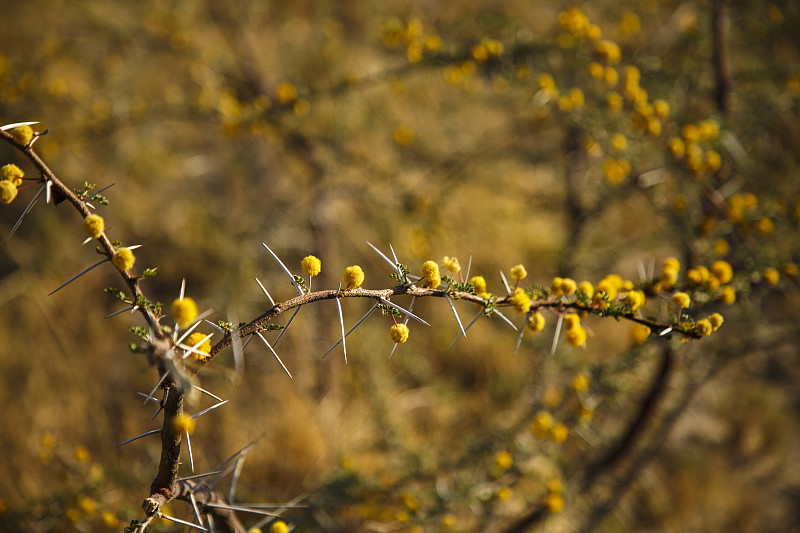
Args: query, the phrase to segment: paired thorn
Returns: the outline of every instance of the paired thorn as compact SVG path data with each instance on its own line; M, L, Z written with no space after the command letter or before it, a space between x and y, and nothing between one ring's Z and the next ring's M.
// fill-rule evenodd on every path
M345 337L351 333L374 312L379 302L376 302L349 330L345 333ZM334 348L344 341L340 339L320 358L324 359Z
M469 329L484 313L482 309L478 311L478 312L468 324L465 329L465 331ZM450 350L456 343L459 340L466 335L457 335L445 351L446 352Z
M405 309L400 306L393 303L387 299L380 297L379 299L381 303L388 305L396 309L422 323L430 327L430 324L424 320L409 311Z
M256 332L256 335L259 337L272 353L282 367L289 377L293 380L293 377L290 372L271 345L261 333L262 332Z
M445 294L445 297L453 313L461 331L463 336L466 337L466 331L463 325L459 316L452 300L449 295Z
M46 189L42 186L37 192L19 217L6 238L3 243L4 246L7 243L17 230L21 224L24 218L32 209L35 203L44 191Z
M285 265L279 258L266 244L262 242L262 244L265 248L272 256L279 265L290 279L292 283L297 290L300 296L304 294L303 290L289 270Z
M400 269L397 264L396 259L394 264L385 254L384 255L381 251L368 241L366 242L385 262L390 265L393 270L402 278L402 273ZM395 251L392 250L393 256ZM391 249L391 244L390 247Z

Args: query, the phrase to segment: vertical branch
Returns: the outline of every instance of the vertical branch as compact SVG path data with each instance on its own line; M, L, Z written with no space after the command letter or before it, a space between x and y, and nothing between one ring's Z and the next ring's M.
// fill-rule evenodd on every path
M729 100L732 81L729 51L727 46L729 25L727 0L713 0L712 30L713 38L713 55L715 78L716 85L714 99L718 110L724 114L728 112L730 104Z

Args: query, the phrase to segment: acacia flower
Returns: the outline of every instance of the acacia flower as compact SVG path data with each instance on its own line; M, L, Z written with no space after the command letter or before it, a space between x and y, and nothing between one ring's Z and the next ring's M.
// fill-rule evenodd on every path
M9 132L15 141L19 144L27 147L33 139L34 133L33 129L28 125L22 125L14 128Z
M458 273L460 270L460 265L458 259L454 257L445 256L443 259L443 262L450 272L454 273Z
M560 513L563 509L564 505L564 501L561 494L555 493L549 493L545 498L545 504L551 513Z
M316 276L320 274L321 270L321 261L316 256L310 255L305 257L302 261L302 269L304 274L310 276Z
M394 324L390 329L390 335L393 341L397 344L401 344L406 342L409 336L409 328L404 324Z
M559 422L554 425L551 429L550 434L554 442L559 443L563 443L568 437L568 429L566 425Z
M643 344L648 340L651 330L647 325L637 323L632 326L631 332L631 338L635 344Z
M566 334L566 338L567 342L573 346L578 347L584 345L587 339L587 333L584 327L578 325L572 328L567 330Z
M21 185L24 173L17 165L13 164L5 164L0 170L0 179L9 181L16 186Z
M526 313L530 312L531 300L530 296L522 290L518 290L514 295L509 298L509 303L511 303L515 310L519 313Z
M179 327L184 328L190 324L196 317L198 313L198 309L196 303L192 298L185 297L174 300L171 306L172 315ZM187 345L194 346L191 342L187 341Z
M104 221L102 217L96 214L91 214L83 219L83 228L86 236L95 239L100 237L104 230Z
M590 382L590 378L587 374L583 373L578 373L573 379L572 384L572 388L577 392L583 392L587 390Z
M726 285L721 288L717 297L721 301L726 305L731 305L735 303L736 297L736 293L734 288L730 285Z
M711 273L718 279L720 283L724 284L729 282L732 278L733 272L731 265L726 261L722 260L719 260L714 262L711 266Z
M684 309L689 307L691 303L691 299L689 295L684 292L677 292L673 294L672 300L675 305L680 309Z
M502 470L507 470L511 467L513 463L513 459L511 455L508 451L501 451L496 454L494 458L495 464Z
M511 268L511 274L512 278L517 280L521 280L527 277L527 272L525 268L522 264L518 264Z
M346 268L344 274L344 281L347 288L356 288L360 287L364 280L365 276L363 271L361 267L357 265L353 265Z
M769 285L772 286L776 285L780 279L780 274L778 270L772 267L768 267L770 268L765 269L763 276L764 281Z
M113 255L111 260L115 267L117 267L120 271L125 272L129 271L135 263L135 257L132 251L128 248L122 247L117 250Z
M288 533L288 528L286 523L281 520L278 520L272 524L270 528L270 533Z
M627 292L625 299L625 303L630 306L631 310L635 311L643 305L645 301L645 296L642 290L632 290Z
M538 439L542 439L547 436L547 434L553 425L554 421L552 416L549 412L542 410L537 413L533 421L529 427L530 432Z
M694 327L694 331L704 336L710 335L714 329L711 323L708 319L703 319L696 322Z
M475 294L486 299L489 295L487 291L487 285L485 280L483 276L475 276L469 279L469 283L475 287Z
M196 420L184 414L172 418L171 425L174 432L181 435L185 433L191 434L194 430L196 424Z
M583 294L590 298L594 295L594 287L589 281L583 281L578 285L577 290L578 292Z
M440 285L441 281L438 264L431 260L424 262L421 269L423 277L421 281L424 287L436 288Z
M715 331L723 324L724 320L723 316L718 313L714 313L708 317L708 320L711 325L713 330Z
M211 349L211 344L210 339L207 334L196 332L190 335L184 342L185 345L192 347L201 352L204 352L204 355L191 351L189 356L196 360L201 362L206 360Z
M545 318L541 313L537 311L537 312L530 314L526 322L527 327L532 331L536 332L540 331L544 328L545 322Z
M0 183L0 202L5 204L9 204L16 198L18 191L17 187L10 181L6 180L2 180Z
M570 330L580 325L580 317L575 313L569 313L564 315L563 319L566 330Z

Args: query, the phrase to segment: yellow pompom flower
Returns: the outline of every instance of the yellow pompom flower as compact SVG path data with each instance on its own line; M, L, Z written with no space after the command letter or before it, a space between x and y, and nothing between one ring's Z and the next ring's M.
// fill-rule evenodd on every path
M757 231L763 235L771 235L774 229L774 224L770 218L766 217L760 217L756 223L756 227Z
M353 265L346 268L344 274L344 283L347 288L356 288L360 287L363 282L365 278L364 272L361 267L357 265Z
M560 494L556 493L549 493L545 498L545 504L551 513L559 513L563 510L564 504L563 498Z
M769 267L764 271L763 278L766 283L771 286L775 285L779 282L780 278L780 274L778 270L772 267Z
M458 273L460 270L460 265L458 259L454 257L445 256L443 259L443 262L450 272L454 273Z
M594 287L590 282L586 281L582 281L577 288L578 293L581 293L585 295L590 298L594 295Z
M611 136L610 143L611 141L611 146L614 150L619 152L623 152L627 149L628 143L627 139L624 134L616 133Z
M521 290L520 290L512 296L508 300L514 308L518 313L529 313L531 304L531 299L528 294Z
M552 438L554 442L559 443L563 443L568 437L568 429L566 425L559 422L554 425L551 429L550 433Z
M104 230L104 221L102 217L96 214L91 214L83 219L83 228L86 236L95 239L100 237Z
M540 331L544 328L545 322L545 318L541 313L537 311L529 316L526 322L527 327L532 331L536 332Z
M183 414L172 418L171 425L174 432L180 434L188 433L189 434L193 433L196 423L195 419L192 418L187 415Z
M278 520L271 525L270 529L270 533L288 533L288 528L286 523L280 520Z
M198 313L197 305L192 298L185 297L182 299L175 299L171 306L171 312L174 319L180 328L186 328L196 317Z
M479 296L484 298L489 296L487 290L487 285L485 279L481 276L473 276L469 281L475 288L475 293Z
M5 164L0 170L0 179L9 181L16 186L21 185L24 173L17 165L13 164Z
M277 89L276 96L277 99L281 104L286 105L290 104L296 100L297 96L297 92L296 88L293 84L286 82L279 84Z
M183 344L205 353L207 355L203 355L193 352L190 353L190 357L198 361L204 361L206 360L211 349L210 337L206 339L207 335L199 332L195 332L188 337Z
M22 125L14 128L9 132L15 141L19 144L27 147L33 139L34 133L33 129L28 125Z
M727 283L731 280L733 275L733 271L731 265L727 261L719 260L714 262L711 266L711 272L722 284Z
M637 323L632 327L631 332L631 338L634 343L640 345L645 343L649 337L652 330L646 325Z
M736 293L734 288L730 285L726 285L721 288L717 297L723 304L728 305L732 305L736 300Z
M708 319L703 319L696 322L694 329L694 331L698 333L703 336L709 336L713 330L713 327L711 323Z
M708 320L711 325L713 330L716 331L724 322L723 316L719 313L714 313L708 317Z
M513 459L511 455L508 451L501 451L496 454L494 459L496 466L502 470L507 470L511 467L513 463Z
M580 325L580 317L575 313L569 313L563 316L563 320L564 326L568 331Z
M6 204L10 204L16 197L18 193L17 187L10 181L6 180L2 180L0 183L0 202Z
M533 436L539 439L542 439L546 437L554 422L552 415L546 411L538 411L533 421L529 427L529 429Z
M302 269L304 274L310 276L316 276L320 274L321 270L321 261L316 256L310 255L305 257L302 261Z
M113 255L111 260L114 266L124 273L131 269L135 262L135 257L132 251L128 248L123 247L118 249Z
M393 341L398 344L401 344L406 342L409 336L409 328L404 324L394 324L390 329L390 335Z
M517 280L521 280L527 277L527 272L525 268L522 264L518 264L511 268L511 274L512 278Z
M421 282L424 287L436 288L440 285L441 281L438 264L434 261L430 260L423 263L421 270L423 275Z
M627 293L625 299L625 303L630 306L631 310L635 311L644 305L645 300L645 296L643 291L639 290L632 290Z
M797 264L793 263L789 263L784 266L784 273L790 278L797 278L800 271Z
M677 292L673 294L672 300L675 305L680 309L684 309L689 307L691 303L691 299L689 295L684 292Z
M581 326L577 326L573 328L566 331L566 339L569 344L576 347L579 347L585 344L587 339L587 333L585 329Z
M587 390L589 386L590 382L590 378L587 374L583 373L578 373L573 379L572 384L572 388L577 392L583 392Z

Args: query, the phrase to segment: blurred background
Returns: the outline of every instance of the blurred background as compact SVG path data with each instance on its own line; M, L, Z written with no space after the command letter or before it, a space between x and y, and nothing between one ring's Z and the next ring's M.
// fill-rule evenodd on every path
M522 262L528 269L527 283L549 287L554 275L596 282L611 272L630 280L658 276L664 258L677 256L685 269L725 258L736 271L736 303L724 306L711 289L697 296L697 319L719 310L727 319L721 331L699 342L654 339L639 347L627 322L586 318L590 336L585 350L561 343L551 355L556 318L549 313L544 331L526 334L516 354L517 334L500 320L481 318L450 351L459 329L445 301L419 301L414 310L433 327L411 323L411 337L390 358L389 318L374 316L348 338L348 365L338 349L319 360L340 334L333 302L304 307L276 349L294 377L292 381L257 341L246 349L246 372L237 377L228 351L199 375L201 385L231 402L201 418L192 439L195 469L206 472L254 439L239 485L238 502L285 502L303 494L311 508L286 514L299 531L500 531L553 493L563 493L564 508L539 525L550 531L798 531L800 490L797 285L800 128L800 6L788 1L763 2L654 0L584 3L531 1L387 2L325 1L50 1L4 2L0 31L0 124L40 120L36 151L69 186L107 185L108 206L97 205L111 238L139 248L135 270L157 267L157 276L142 282L146 295L169 306L186 278L186 292L216 320L249 320L269 307L254 278L259 277L277 301L291 298L295 290L260 244L266 242L296 274L308 253L322 258L322 272L311 288L336 288L347 265L362 265L368 289L392 287L387 266L365 243L369 241L418 272L422 262L454 255L496 295L504 292L499 272ZM119 531L140 512L161 452L155 436L116 448L116 444L160 425L136 392L149 392L158 377L141 355L129 353L140 318L126 313L103 319L123 306L103 289L123 286L111 268L98 268L50 297L47 293L98 259L71 207L39 202L0 253L0 396L0 530ZM673 352L674 370L640 447L629 458L642 464L587 490L574 479L628 428L653 380L664 345ZM569 437L541 439L529 427L543 409L565 424ZM3 239L36 191L30 188L0 212ZM353 324L370 306L367 302L344 300L345 325ZM646 314L669 322L668 300L653 298ZM34 171L10 146L2 145L0 161ZM479 308L456 301L463 322L473 319ZM592 377L587 391L572 385L577 375ZM189 507L173 502L174 515L189 518ZM190 413L211 405L200 399Z

